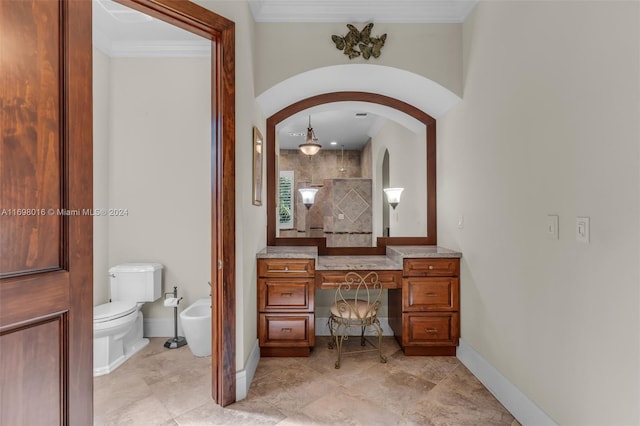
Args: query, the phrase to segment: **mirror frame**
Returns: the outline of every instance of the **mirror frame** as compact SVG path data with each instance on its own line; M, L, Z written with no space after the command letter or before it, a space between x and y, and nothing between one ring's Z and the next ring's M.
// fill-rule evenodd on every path
M266 157L267 217L267 246L318 246L318 255L386 255L386 245L437 245L436 200L436 119L415 107L395 98L368 92L333 92L307 98L294 103L277 112L268 118L266 122ZM315 106L331 103L345 101L358 101L383 105L405 113L423 123L426 127L426 146L427 236L423 237L377 237L375 247L327 247L325 237L314 238L310 237L277 237L276 208L276 126L289 117L299 112Z

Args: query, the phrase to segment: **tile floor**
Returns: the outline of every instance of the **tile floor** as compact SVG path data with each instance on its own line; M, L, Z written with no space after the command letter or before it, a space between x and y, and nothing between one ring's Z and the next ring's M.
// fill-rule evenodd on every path
M393 338L385 338L383 350L389 361L385 364L379 363L374 352L343 357L341 370L334 369L335 352L327 348L327 337L317 337L316 347L309 358L261 358L247 398L223 409L210 400L210 357L198 358L193 356L188 347L171 350L163 348L164 338L153 338L148 346L112 373L94 379L94 425L306 425L494 425L517 426L518 422L455 357L405 357Z

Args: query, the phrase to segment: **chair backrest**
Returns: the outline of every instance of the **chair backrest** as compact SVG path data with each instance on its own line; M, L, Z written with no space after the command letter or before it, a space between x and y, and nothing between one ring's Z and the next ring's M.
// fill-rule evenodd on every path
M371 320L375 320L379 308L381 304L382 289L382 285L376 272L370 272L363 276L356 272L351 271L346 274L344 282L340 283L335 293L335 305L338 311L340 317L362 321Z

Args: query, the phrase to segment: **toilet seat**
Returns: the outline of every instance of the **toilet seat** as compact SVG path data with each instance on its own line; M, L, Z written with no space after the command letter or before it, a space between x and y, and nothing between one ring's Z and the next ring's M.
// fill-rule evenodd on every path
M126 316L136 311L137 309L137 303L129 301L115 301L96 306L94 308L94 317L93 315L94 324L97 324L112 321Z

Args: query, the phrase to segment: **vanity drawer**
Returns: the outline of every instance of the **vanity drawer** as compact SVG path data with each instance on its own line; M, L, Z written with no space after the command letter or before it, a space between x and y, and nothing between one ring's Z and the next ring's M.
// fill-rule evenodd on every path
M407 277L421 277L454 276L459 276L459 259L455 258L447 259L440 258L436 259L432 258L416 258L412 259L405 259L403 265L403 275Z
M272 259L258 259L258 276L263 277L313 277L315 272L314 259L294 259L274 258Z
M345 276L350 271L319 271L316 275L316 287L322 289L327 289L336 288L345 281ZM354 270L364 277L370 272L377 272L379 280L384 288L390 289L401 288L402 286L402 276L400 271L379 270L377 271L366 271Z
M455 311L459 310L459 278L418 278L403 278L403 311Z
M458 344L459 332L459 314L455 312L450 314L442 313L417 313L403 314L403 321L405 345L427 344L432 345L441 345L445 346Z
M312 347L315 343L315 315L311 313L309 314L259 314L259 342L260 346L273 347L294 347L298 346L305 347Z
M258 278L258 308L260 312L267 311L314 311L314 280L302 278Z

